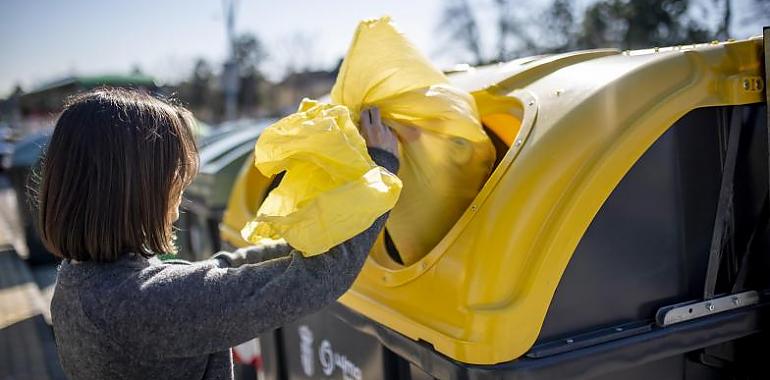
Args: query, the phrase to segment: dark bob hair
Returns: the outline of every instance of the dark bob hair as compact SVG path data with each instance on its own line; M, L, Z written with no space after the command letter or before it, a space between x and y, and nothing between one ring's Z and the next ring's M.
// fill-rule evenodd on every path
M173 211L183 191L198 171L198 155L192 131L194 120L186 109L155 98L146 93L132 90L103 88L73 97L67 103L57 122L42 165L42 175L38 196L41 237L47 249L59 257L81 261L113 262L126 252L133 252L148 257L158 254L174 252L173 233Z

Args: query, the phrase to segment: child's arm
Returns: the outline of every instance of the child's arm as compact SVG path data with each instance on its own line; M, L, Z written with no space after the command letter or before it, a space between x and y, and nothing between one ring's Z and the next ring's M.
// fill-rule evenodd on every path
M190 357L224 350L322 309L335 301L352 286L387 218L387 214L380 217L366 230L324 254L307 258L295 250L286 256L254 264L247 264L237 268L222 268L219 260L210 260L190 265L164 265L148 267L140 273L140 285L128 284L129 289L102 299L105 305L98 305L91 311L113 314L102 320L111 325L103 327L106 333L115 335L115 340L142 349L143 353L158 358ZM392 154L374 149L369 152L376 162L393 172L397 171L398 161Z
M361 124L360 133L371 147L369 151L373 160L393 173L397 173L398 165L398 148L396 136L382 123L379 110L375 108L370 108L362 111L360 119ZM246 264L253 264L285 256L291 252L292 248L284 243L271 243L239 249L234 252L219 252L211 258L219 261L225 266L236 267ZM284 173L280 173L276 178L271 186L277 186Z
M232 252L222 251L212 256L212 260L219 260L220 267L230 267L234 268L246 264L254 264L286 256L290 254L292 249L289 245L284 242L274 241L272 242L267 242L257 245L238 249Z

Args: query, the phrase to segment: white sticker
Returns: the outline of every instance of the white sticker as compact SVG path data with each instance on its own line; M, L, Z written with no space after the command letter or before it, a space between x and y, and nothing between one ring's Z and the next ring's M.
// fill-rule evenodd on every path
M308 326L302 325L298 329L300 340L300 345L301 365L306 376L313 377L314 373L313 337L313 333Z

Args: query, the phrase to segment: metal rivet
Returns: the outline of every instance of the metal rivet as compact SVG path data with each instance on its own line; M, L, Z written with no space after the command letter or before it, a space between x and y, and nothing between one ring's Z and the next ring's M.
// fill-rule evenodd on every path
M705 306L708 311L714 311L715 308L713 304L709 303L708 302Z
M622 327L616 327L615 330L616 332L620 332L624 330L623 329Z
M566 339L565 342L569 344L574 343L574 339L570 338L568 339Z
M522 140L520 139L518 140L516 140L514 144L515 147L518 147L522 145Z
M534 100L530 100L528 103L529 106L533 106L535 103L535 101Z
M749 90L750 88L750 81L748 79L744 79L743 83L743 87L745 90Z
M736 296L737 297L732 297L732 301L734 305L738 306L742 303L741 302L740 298Z
M477 207L476 205L471 205L471 211L476 211Z

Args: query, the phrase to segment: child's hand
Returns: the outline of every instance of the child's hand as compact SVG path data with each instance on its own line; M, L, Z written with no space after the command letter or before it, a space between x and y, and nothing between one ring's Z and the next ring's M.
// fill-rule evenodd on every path
M360 119L360 132L369 147L382 149L392 154L398 158L398 146L397 139L391 129L384 125L381 120L378 108L369 108L362 111Z

